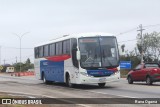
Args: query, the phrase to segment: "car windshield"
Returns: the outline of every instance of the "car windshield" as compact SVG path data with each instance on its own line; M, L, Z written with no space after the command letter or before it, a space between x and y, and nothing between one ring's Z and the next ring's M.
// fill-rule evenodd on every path
M115 37L87 37L85 38L80 38L79 41L79 46L81 54L81 59L80 61L81 67L85 68L86 67L99 67L97 68L104 67L113 67L118 66L119 60L117 45L117 42Z
M157 64L145 64L145 67L148 68L159 68L159 65Z

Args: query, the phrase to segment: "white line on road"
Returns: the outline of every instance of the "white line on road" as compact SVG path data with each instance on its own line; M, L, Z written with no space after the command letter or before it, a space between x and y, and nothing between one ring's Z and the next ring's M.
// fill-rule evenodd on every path
M111 95L120 97L131 98L137 98L139 97L134 97L123 95L117 95L116 93L116 95L108 93L99 92L95 91L91 91L85 90L86 91L94 93L103 94L107 95Z
M111 95L119 97L132 98L138 98L136 97L128 96L124 95L120 95L114 94L103 92L92 91L88 90L76 89L72 88L72 90L84 91L89 92L101 94L107 95ZM56 86L55 85L53 86L58 88L65 89L69 87ZM49 86L45 85L45 87L51 87ZM21 77L21 79L22 79L22 78ZM53 98L53 97L52 96L52 98Z
M123 95L113 94L108 93L104 92L106 93L94 91L86 90L77 89L71 88L72 90L83 91L94 93L100 94L109 95L120 97L131 98L137 98L139 97L135 97ZM65 89L69 87L67 87L55 86L55 85L53 86L58 88ZM51 86L47 86L45 87L49 87Z

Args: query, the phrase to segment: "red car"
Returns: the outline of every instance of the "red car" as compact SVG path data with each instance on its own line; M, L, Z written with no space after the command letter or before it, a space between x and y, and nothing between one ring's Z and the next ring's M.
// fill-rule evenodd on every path
M157 63L142 63L144 64L139 64L136 68L132 70L128 73L127 78L129 84L133 84L134 81L146 81L147 84L150 85L154 82L160 81L160 65Z

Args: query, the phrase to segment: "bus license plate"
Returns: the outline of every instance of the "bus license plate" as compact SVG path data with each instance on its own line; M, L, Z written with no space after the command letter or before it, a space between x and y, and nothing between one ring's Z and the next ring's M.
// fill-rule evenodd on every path
M99 81L102 82L106 81L106 78L100 78Z

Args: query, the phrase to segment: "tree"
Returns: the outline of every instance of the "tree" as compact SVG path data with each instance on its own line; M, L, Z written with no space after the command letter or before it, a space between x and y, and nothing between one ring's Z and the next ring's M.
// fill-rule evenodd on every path
M22 72L23 71L27 71L29 69L33 69L34 67L34 66L31 62L29 58L28 58L25 63L21 63ZM14 68L15 66L16 71L20 71L20 63L13 64Z
M151 59L158 60L158 58L160 55L160 33L156 32L151 32L153 33L148 34L150 33L145 33L143 36L143 44L141 47L141 39L139 34L138 33L137 40L137 46L140 54L141 52L142 54L142 47L143 45L144 59L146 60Z
M124 47L125 49L125 44L122 44L120 48L121 48L120 51L119 49L120 55L124 55L125 50Z
M24 65L23 63L23 70L26 71L29 69L33 69L33 64L31 64L31 62L29 58L28 58L25 63Z
M121 46L122 52L124 52L125 44L124 44L122 45Z
M20 70L20 63L16 63L12 65L14 66L16 72L19 72ZM22 67L23 63L21 63L21 67L24 68Z
M124 55L120 56L120 61L131 61L132 68L130 68L132 69L136 67L140 62L140 59L137 57L135 52L134 51L131 51L127 52L127 55ZM125 69L121 69L121 73L120 71L121 75L121 77L126 77L126 76L130 70L130 69Z
M132 68L134 68L140 63L140 59L136 56L134 50L133 51L129 51L127 55L123 56L120 56L120 60L123 61L131 61L132 65Z
M26 62L26 64L29 64L30 66L31 62L29 58L28 58Z

